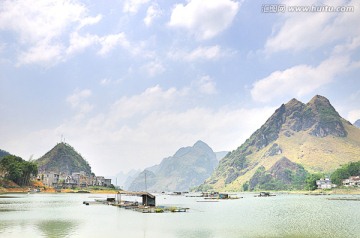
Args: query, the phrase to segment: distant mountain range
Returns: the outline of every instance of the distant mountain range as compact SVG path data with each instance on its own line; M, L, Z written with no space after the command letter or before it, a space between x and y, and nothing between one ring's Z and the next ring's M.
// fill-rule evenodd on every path
M118 173L114 176L108 175L104 177L111 179L112 179L112 183L122 189L127 190L128 188L131 184L134 179L143 171L139 169L140 170L131 170L127 172L124 172L122 171Z
M72 147L66 143L58 143L57 145L39 159L34 161L38 166L40 172L54 172L58 173L63 172L70 174L74 172L78 172L83 171L88 174L92 174L91 167L87 161Z
M327 98L317 95L306 104L294 99L285 104L281 105L262 127L252 134L243 144L220 161L219 165L212 175L201 185L199 189L209 189L233 191L239 191L246 187L255 188L261 185L261 179L271 181L284 187L289 183L295 183L284 176L284 170L291 177L302 176L303 171L329 173L346 163L360 160L360 130L341 117L331 104Z
M192 146L180 148L174 155L164 159L162 161L159 165L152 166L146 169L139 174L130 185L129 190L134 191L143 191L146 189L149 191L187 191L191 188L200 185L205 179L209 177L216 167L218 162L216 155L210 147L206 143L199 141ZM221 153L217 156L221 157Z
M360 119L358 119L353 125L357 127L358 128L360 128Z

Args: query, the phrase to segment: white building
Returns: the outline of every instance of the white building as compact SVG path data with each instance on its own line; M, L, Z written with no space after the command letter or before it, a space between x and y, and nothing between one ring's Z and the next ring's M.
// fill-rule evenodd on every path
M360 176L353 176L349 177L349 178L342 181L343 185L347 187L351 186L356 187L360 187Z
M330 179L326 177L325 179L321 179L316 181L316 185L318 186L318 189L330 189L336 187L336 186L334 183L333 185Z

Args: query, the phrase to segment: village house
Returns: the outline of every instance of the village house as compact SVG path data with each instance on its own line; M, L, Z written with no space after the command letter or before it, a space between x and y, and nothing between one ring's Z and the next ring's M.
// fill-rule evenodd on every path
M356 187L360 187L360 176L352 176L347 179L344 179L342 182L342 184L346 187L351 187L349 186Z
M41 174L42 181L44 185L52 187L56 187L59 181L59 174L57 173L51 172L49 173Z
M96 186L100 186L107 187L111 185L111 179L105 179L105 177L101 176L96 176L94 179L93 185Z
M84 171L80 171L82 172L74 173L73 172L72 177L76 182L79 187L86 187L90 185L90 184L86 183L88 182L88 177Z
M56 188L72 188L79 187L98 186L109 187L111 184L111 179L107 179L102 176L98 176L94 177L93 175L88 176L85 171L79 171L81 172L72 173L70 176L69 174L64 172L59 174L58 173L50 172L43 172L38 175L37 180L42 181L45 186L48 186Z
M75 188L77 186L77 182L72 176L68 175L63 179L62 185L61 183L60 185L61 187L66 188Z
M336 187L336 185L331 182L330 178L326 177L324 178L326 179L321 178L321 179L316 181L317 188L320 189L330 189Z

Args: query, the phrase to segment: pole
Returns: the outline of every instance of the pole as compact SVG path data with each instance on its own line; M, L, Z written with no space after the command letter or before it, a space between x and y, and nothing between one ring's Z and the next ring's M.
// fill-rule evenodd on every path
M144 171L145 175L145 192L147 193L147 187L146 174L146 170ZM148 204L147 201L147 194L145 194L146 197L145 198L146 206Z

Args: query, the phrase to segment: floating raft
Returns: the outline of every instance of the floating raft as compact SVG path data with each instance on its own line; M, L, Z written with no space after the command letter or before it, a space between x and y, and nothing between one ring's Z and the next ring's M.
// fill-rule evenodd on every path
M114 203L112 204L108 204L114 206L131 210L143 213L154 213L179 212L186 212L190 209L188 208L176 207L170 206L172 207L164 206L144 206L138 205L138 206L119 204Z
M84 201L83 204L87 205L91 205L100 204L116 206L117 207L131 210L143 213L165 213L186 212L190 209L189 208L185 208L172 206L148 206L138 205L138 203L124 201L124 202L119 204L119 203L111 201L109 201L109 199L105 200L99 199L95 199L95 201Z
M327 200L336 200L351 201L360 201L360 198L349 198L344 197L340 198L327 198Z

